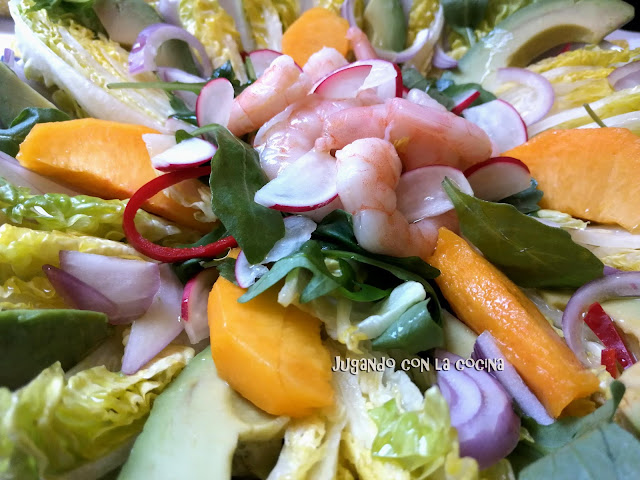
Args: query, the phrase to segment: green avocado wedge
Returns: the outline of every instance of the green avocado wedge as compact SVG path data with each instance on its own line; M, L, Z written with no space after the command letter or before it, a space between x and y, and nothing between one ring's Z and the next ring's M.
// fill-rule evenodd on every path
M56 108L56 106L49 101L19 78L6 64L0 62L0 128L7 128L23 109L31 107L44 108Z
M0 312L0 387L18 388L25 384L56 361L60 361L63 369L68 370L110 335L111 329L106 315L98 312L63 309L51 309L49 310L6 310Z
M519 10L498 24L491 32L472 47L459 62L457 69L452 71L452 79L457 83L483 83L491 73L502 67L525 67L535 58L552 48L570 42L581 42L597 44L608 34L630 21L634 15L634 7L621 0L541 0Z

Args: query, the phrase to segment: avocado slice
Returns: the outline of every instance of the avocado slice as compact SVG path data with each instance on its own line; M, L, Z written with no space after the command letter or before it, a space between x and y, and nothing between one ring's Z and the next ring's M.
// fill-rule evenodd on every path
M77 363L109 336L112 331L107 318L103 313L82 310L51 309L49 310L7 310L0 312L0 385L14 389L22 386L39 374L41 370L48 367L56 361L60 361L63 369L67 370Z
M32 107L41 108L55 108L57 107L31 87L25 83L5 64L0 62L0 102L0 126L7 128L19 113L26 108Z
M483 83L490 73L502 67L524 67L541 54L558 45L570 42L581 42L597 44L609 33L622 26L634 17L634 6L619 0L543 0L529 5L517 11L498 24L491 32L472 47L459 62L457 70L452 71L452 79L457 83Z
M407 23L401 2L398 0L370 0L367 5L364 11L364 29L367 36L375 47L387 50L400 51L404 49L407 32Z
M233 456L239 441L268 441L281 433L286 423L286 418L268 415L237 395L226 382L219 378L211 353L208 347L192 359L175 381L156 399L143 431L136 440L128 460L121 470L118 480L137 480L144 478L159 480L190 479L231 479Z
M93 8L111 39L129 48L134 44L139 33L145 28L151 25L165 22L153 7L142 0L96 0ZM193 74L199 75L188 45L184 42L179 40L169 40L162 45L158 51L157 65L178 68Z

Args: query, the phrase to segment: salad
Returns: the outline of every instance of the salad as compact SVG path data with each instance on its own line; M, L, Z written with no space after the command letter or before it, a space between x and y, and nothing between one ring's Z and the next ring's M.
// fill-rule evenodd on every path
M0 67L0 480L176 479L432 480L628 478L640 473L640 317L640 34L620 29L633 18L634 8L621 0L9 0L9 10L15 26Z

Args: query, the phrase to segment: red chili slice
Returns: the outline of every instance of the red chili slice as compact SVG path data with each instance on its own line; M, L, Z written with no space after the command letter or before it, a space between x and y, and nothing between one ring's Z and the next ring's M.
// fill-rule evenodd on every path
M618 370L616 361L617 351L613 348L605 348L601 353L601 363L611 375L614 379L618 377Z
M613 349L616 353L616 358L624 370L636 362L627 348L622 339L609 315L605 312L600 304L596 302L590 306L584 319L585 322L594 333L603 343L606 349Z
M123 217L123 230L129 243L141 253L155 260L168 263L184 261L193 258L206 258L218 256L228 248L237 247L237 242L232 236L228 236L208 245L186 248L174 248L157 245L146 239L138 232L134 222L135 216L142 204L166 188L188 179L209 175L212 169L208 166L167 173L155 178L138 189L130 199L126 206Z

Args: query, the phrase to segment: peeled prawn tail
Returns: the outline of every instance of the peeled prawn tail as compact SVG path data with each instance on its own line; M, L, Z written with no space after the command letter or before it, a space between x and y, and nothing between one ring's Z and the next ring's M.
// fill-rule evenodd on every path
M354 26L349 28L347 32L347 39L350 41L351 47L355 55L357 60L362 60L377 59L378 57L366 34L359 28Z
M276 115L283 111L290 105L306 96L311 88L311 80L306 76L290 56L282 55L275 59L258 80L249 86L239 95L235 98L231 111L228 128L234 135L239 136L257 130L265 123Z

